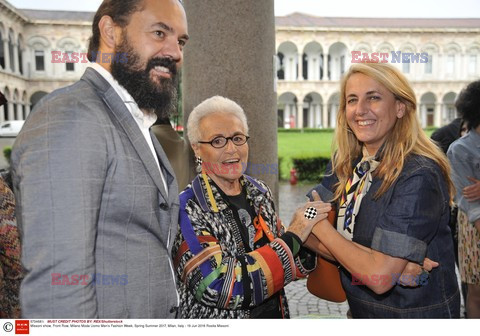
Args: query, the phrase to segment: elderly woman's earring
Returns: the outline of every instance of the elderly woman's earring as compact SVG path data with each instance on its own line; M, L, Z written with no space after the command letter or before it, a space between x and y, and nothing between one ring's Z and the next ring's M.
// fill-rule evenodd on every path
M199 175L202 171L202 164L203 162L201 158L200 157L196 157L195 161L196 163L196 170L198 174L199 172Z

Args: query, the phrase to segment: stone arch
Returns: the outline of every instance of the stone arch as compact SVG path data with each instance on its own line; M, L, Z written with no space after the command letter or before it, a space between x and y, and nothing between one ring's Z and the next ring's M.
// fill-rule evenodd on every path
M321 44L315 41L311 41L305 45L302 56L303 66L303 78L307 80L315 80L317 81L321 79L323 75L323 61L324 53L323 48Z
M388 53L390 58L391 54L391 52L396 50L395 49L394 46L390 43L385 41L381 43L376 47L376 51L380 52L381 53Z
M365 42L358 42L354 47L352 51L359 51L363 53L371 53L372 51L372 49L369 43Z
M431 92L427 92L421 95L420 102L420 116L422 127L427 127L435 125L435 114L437 113L436 108L437 98L435 94Z
M43 97L47 95L47 92L38 90L40 91L37 91L35 92L31 95L30 100L31 107L33 110L33 108Z
M278 123L278 127L285 128L293 128L297 127L296 121L297 119L297 104L298 100L296 95L291 92L286 92L281 94L278 98L277 103Z
M298 48L292 41L287 41L280 44L278 48L277 55L279 62L279 66L278 70L280 70L279 79L291 80L289 81L297 80L298 76L298 66L299 62L298 57ZM283 71L283 78L280 77Z
M45 49L45 50L50 48L51 46L51 44L49 40L45 37L36 35L37 36L32 36L32 37L28 39L28 45L33 49L37 47L40 48Z
M45 61L48 53L51 47L51 45L48 39L42 36L32 36L28 41L29 46L32 51L32 63L34 66L33 68L37 71L45 71L46 67Z
M462 49L460 45L458 43L454 42L450 42L443 47L443 52L446 54L453 53L457 54L461 53Z
M329 59L328 64L328 78L331 80L339 80L348 68L350 66L351 60L350 53L346 45L342 42L336 42L331 45L329 49L328 55Z
M454 120L456 117L457 119L457 114L455 106L455 102L457 94L455 92L451 91L450 91L443 96L442 101L442 124L447 124Z
M63 37L57 42L56 47L57 49L63 51L61 52L70 51L78 51L81 49L81 45L79 41L71 37ZM66 47L67 48L69 49L67 51Z
M331 128L335 128L336 126L337 113L338 113L340 102L340 92L337 91L330 96L328 100L327 113L327 127Z
M303 127L314 128L323 128L322 114L323 102L322 96L318 93L313 91L306 94L303 99Z

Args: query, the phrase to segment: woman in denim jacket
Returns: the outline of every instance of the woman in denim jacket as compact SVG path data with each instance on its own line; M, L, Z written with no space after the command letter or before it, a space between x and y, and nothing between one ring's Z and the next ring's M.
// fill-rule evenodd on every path
M335 138L336 149L332 158L331 175L326 177L319 188L331 191L332 200L338 207L336 231L326 219L318 223L314 228L307 244L325 257L335 260L341 265L342 284L346 292L352 316L356 318L458 318L460 307L459 291L455 273L453 245L448 225L449 219L449 206L454 190L449 174L449 165L445 156L429 139L422 130L416 112L415 94L404 76L395 68L386 63L353 64L341 83L341 98ZM423 264L425 257L440 263L429 275L425 272L409 280L399 278L407 265L412 263Z

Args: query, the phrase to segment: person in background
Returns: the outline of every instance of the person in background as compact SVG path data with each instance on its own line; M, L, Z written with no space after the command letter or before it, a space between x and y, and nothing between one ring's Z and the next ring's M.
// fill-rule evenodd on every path
M438 129L432 133L431 138L432 140L436 141L445 154L447 153L449 147L452 142L459 138L461 132L462 118L458 117L448 124Z
M454 190L449 174L449 164L444 154L424 133L417 118L415 95L409 83L399 70L388 64L378 63L353 64L341 82L340 104L335 137L336 150L332 157L331 175L321 184L333 194L331 201L337 204L337 220L335 229L327 220L321 220L313 229L307 245L325 257L335 260L341 265L341 277L353 318L458 318L460 314L460 297L455 271L453 244L448 224L450 215L449 206ZM409 262L423 265L425 257L439 263L429 274L420 274L416 282L405 287L398 278Z
M158 115L167 116L176 109L178 72L183 62L183 49L189 37L185 10L180 0L104 0L94 16L88 54L91 62L80 80L69 87L57 90L44 98L35 106L15 142L12 154L12 166L15 196L17 201L17 220L22 233L22 263L27 271L20 292L23 317L30 318L174 318L179 303L170 251L178 223L178 188L174 173L162 148L150 130Z
M452 143L448 151L448 157L452 166L452 176L456 189L456 200L459 210L458 219L459 233L458 237L459 241L459 265L462 282L467 282L466 314L468 318L480 318L480 200L478 190L478 181L480 177L480 81L476 81L469 84L459 95L455 104L457 110L467 125L468 133L461 138Z
M442 127L433 132L430 138L435 141L445 154L446 155L449 147L455 140L462 136L466 133L466 126L464 121L459 117L458 117L448 124ZM454 202L451 206L451 213L449 225L452 234L452 238L454 243L455 259L457 266L459 266L458 251L458 225L457 221L458 213L458 207ZM461 293L463 297L464 301L466 301L467 293L467 284L463 282L461 284Z
M330 204L317 201L307 203L304 207L298 209L289 228L285 231L275 211L273 198L270 189L262 182L244 174L247 165L249 146L248 126L244 111L238 104L227 98L216 96L204 101L192 110L187 123L188 137L198 162L198 174L191 183L180 195L180 229L175 241L172 253L179 283L180 301L179 318L289 318L289 313L284 288L290 282L306 276L315 267L316 255L301 247L316 222L326 217L331 208Z

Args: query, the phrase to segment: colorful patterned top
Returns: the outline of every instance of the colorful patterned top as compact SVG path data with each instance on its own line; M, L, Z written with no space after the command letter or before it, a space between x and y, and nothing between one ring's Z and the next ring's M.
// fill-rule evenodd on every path
M236 223L234 211L227 201L222 197L222 193L207 175L199 175L193 181L180 195L180 230L174 243L172 253L174 260L180 296L179 318L245 318L254 317L256 309L268 303L277 295L282 317L289 318L288 308L283 288L292 281L304 277L315 267L316 259L315 254L301 247L297 236L285 232L275 212L271 192L264 183L245 175L240 180L246 193L246 197L252 206L257 217L247 224L248 240L243 239Z
M15 208L15 199L13 193L4 180L0 177L0 247L0 318L20 318L19 290L21 281L23 278L23 270L20 259L21 252L19 236L16 223Z

